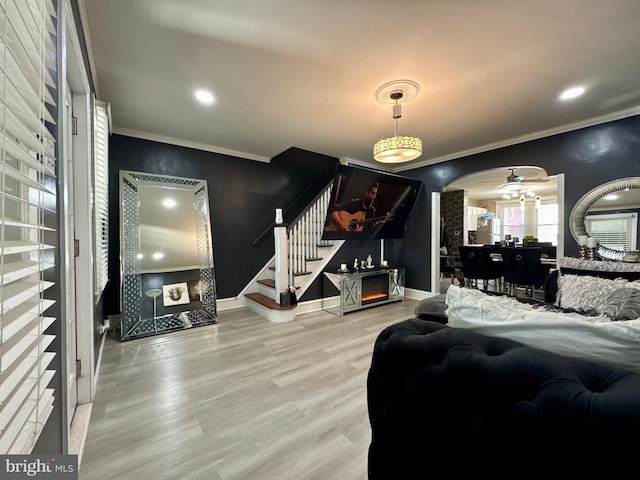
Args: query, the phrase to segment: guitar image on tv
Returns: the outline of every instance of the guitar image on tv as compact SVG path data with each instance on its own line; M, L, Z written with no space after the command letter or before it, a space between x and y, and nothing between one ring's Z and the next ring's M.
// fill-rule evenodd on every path
M366 219L365 216L365 212L361 211L354 213L353 214L343 210L337 210L336 213L342 223L348 225L348 231L356 232L360 232L364 230L364 226L369 223L373 223L373 228L393 220L394 213L388 213L384 216L374 217ZM343 231L339 224L330 219L325 228L326 231Z

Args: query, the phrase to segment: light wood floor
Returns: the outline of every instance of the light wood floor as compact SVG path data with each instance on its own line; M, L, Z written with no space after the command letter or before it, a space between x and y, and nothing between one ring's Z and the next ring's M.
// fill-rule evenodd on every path
M300 315L290 323L272 323L243 308L219 313L219 324L121 343L111 336L106 342L97 391L80 470L80 480L130 479L277 480L358 480L367 478L367 450L371 439L366 402L366 379L375 338L384 327L412 317L417 301L408 300L371 308L338 317L324 311Z

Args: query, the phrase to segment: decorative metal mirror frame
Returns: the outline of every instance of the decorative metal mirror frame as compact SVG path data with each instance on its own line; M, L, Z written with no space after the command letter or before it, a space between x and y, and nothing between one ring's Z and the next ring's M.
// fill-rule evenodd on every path
M121 283L121 341L204 324L216 323L217 314L215 296L215 284L213 272L213 254L208 202L208 193L206 180L179 177L120 170L120 261ZM194 195L194 204L196 219L197 254L200 277L200 297L204 314L189 318L187 326L178 316L163 321L157 318L141 318L141 303L143 298L141 274L139 222L139 201L138 186L165 187L192 191Z
M572 235L577 243L579 235L587 235L584 221L590 207L597 201L606 195L618 192L627 189L640 189L640 177L629 177L608 182L593 189L587 193L576 203L571 212L570 217L570 228ZM597 254L603 258L613 260L621 260L624 256L638 251L624 251L614 250L599 244Z

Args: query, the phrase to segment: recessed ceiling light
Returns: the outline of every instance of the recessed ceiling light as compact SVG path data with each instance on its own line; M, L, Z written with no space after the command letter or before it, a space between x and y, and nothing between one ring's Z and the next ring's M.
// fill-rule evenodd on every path
M566 90L560 95L560 99L563 100L567 100L575 98L581 95L585 92L585 88L584 87L576 86L578 87L573 87Z
M177 204L176 200L175 200L171 198L167 198L162 202L164 207L169 208L174 208Z
M163 258L164 258L164 253L160 252L155 252L152 256L154 260L159 260Z
M195 92L195 96L197 100L204 104L212 104L214 100L213 94L211 92L204 90L198 90Z

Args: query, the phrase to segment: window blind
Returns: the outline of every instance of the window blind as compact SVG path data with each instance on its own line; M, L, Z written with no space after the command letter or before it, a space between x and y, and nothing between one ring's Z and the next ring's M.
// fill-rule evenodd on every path
M109 112L108 104L98 101L94 101L94 152L93 173L94 183L93 187L94 195L94 228L95 242L94 251L96 277L95 281L96 295L100 295L108 282L108 195L109 191L108 158Z
M637 213L625 213L623 214L607 214L589 215L585 217L585 230L591 236L597 239L599 244L615 250L623 250L627 251L636 250Z
M56 144L46 122L55 125L55 121L47 106L55 107L56 43L54 0L0 0L0 148L2 152L0 159L0 298L2 312L0 323L0 454L30 454L53 408L54 391L49 384L55 372L49 368L55 353L46 350L56 337L45 332L56 319L47 315L47 310L56 302L47 298L47 292L55 283L46 280L45 272L55 265L56 226L46 222L57 222L56 201Z

